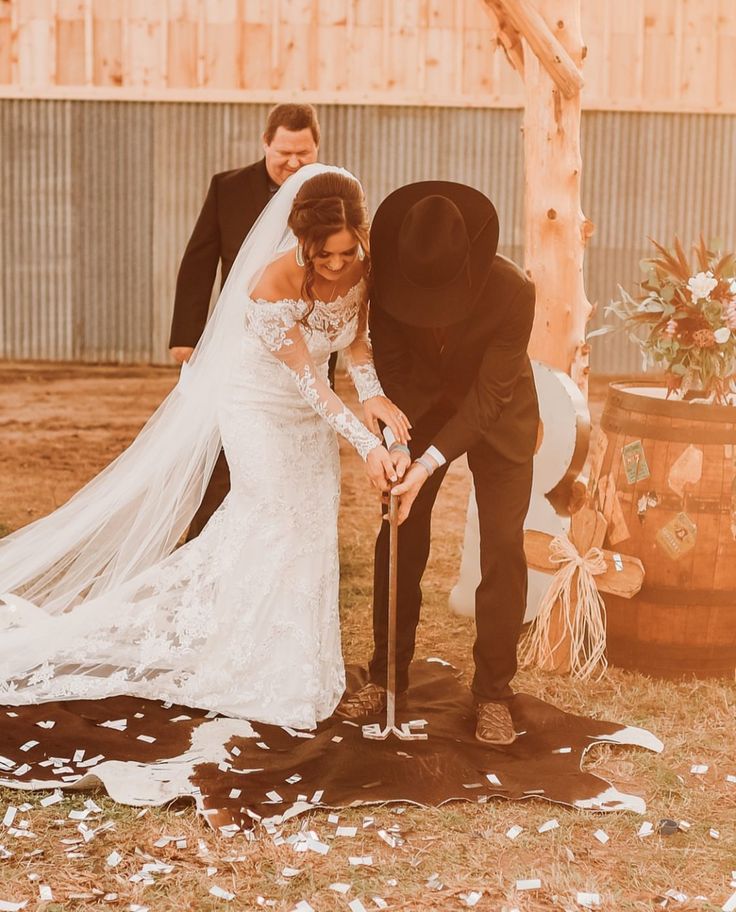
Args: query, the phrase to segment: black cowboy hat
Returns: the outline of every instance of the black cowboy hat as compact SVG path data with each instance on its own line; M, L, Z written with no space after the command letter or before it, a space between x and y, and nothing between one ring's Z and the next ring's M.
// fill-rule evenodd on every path
M464 184L446 181L423 181L404 186L391 193L380 205L373 220L370 235L372 282L371 303L400 321L413 326L442 328L462 320L469 315L486 283L497 248L499 229L497 213L491 201L480 191Z

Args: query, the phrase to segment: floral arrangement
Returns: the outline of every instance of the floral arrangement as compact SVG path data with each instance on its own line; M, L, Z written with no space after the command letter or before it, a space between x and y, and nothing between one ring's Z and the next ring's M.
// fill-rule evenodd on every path
M621 318L629 335L641 348L645 369L650 366L664 370L668 394L683 397L697 395L724 404L736 402L736 255L709 250L702 238L693 248L696 266L692 266L677 238L671 251L652 240L659 256L642 260L642 267L648 276L641 284L642 294L634 298L619 286L620 299L609 304L605 311Z

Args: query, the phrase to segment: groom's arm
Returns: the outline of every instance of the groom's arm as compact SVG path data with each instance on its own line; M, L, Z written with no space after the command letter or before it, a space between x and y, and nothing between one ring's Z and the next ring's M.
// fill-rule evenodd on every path
M450 461L465 452L481 439L499 417L512 398L519 378L527 363L527 349L534 317L535 292L533 283L527 281L517 292L508 309L508 318L501 326L484 355L477 375L458 410L435 436L432 443L442 453L446 460Z
M378 307L372 305L369 310L369 325L374 364L380 382L385 394L406 414L412 424L416 423L422 411L409 383L412 361L412 354L402 325Z

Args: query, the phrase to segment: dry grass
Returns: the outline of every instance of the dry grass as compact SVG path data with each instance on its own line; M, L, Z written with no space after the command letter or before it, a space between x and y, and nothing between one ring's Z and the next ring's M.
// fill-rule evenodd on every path
M536 801L450 804L438 809L382 807L344 810L339 823L358 825L357 838L336 837L325 812L313 813L284 827L284 837L304 828L313 829L332 846L329 854L298 853L289 845L275 845L269 835L250 843L241 836L226 840L208 831L189 806L152 809L139 819L137 809L117 806L101 794L93 797L103 811L86 825L115 824L81 847L70 847L84 857L67 859L62 840L81 836L68 811L83 807L88 795L77 795L46 809L38 806L42 795L0 792L0 808L26 800L32 807L18 816L27 819L36 838L12 838L0 826L0 843L14 854L0 864L0 900L29 901L29 910L38 904L38 884L50 885L55 900L40 907L52 912L128 907L134 902L157 912L191 909L260 909L259 896L275 904L263 907L291 911L304 899L318 912L349 909L348 903L358 897L367 909L378 909L371 897L381 897L395 910L463 909L462 893L483 890L479 911L577 909L577 891L600 893L602 908L625 911L659 908L668 889L687 893L688 901L668 900L668 909L719 909L736 888L729 885L736 865L736 786L724 778L736 774L735 684L724 681L671 683L611 670L603 682L582 684L540 673L520 672L516 686L571 711L647 727L666 743L661 756L630 748L597 747L588 755L586 766L648 800L646 819L655 824L664 817L692 824L674 835L636 836L643 819L624 813L598 815ZM467 472L461 464L452 469L437 506L433 551L425 586L426 598L418 647L419 655L440 654L469 674L472 622L449 615L446 598L457 571L468 488ZM365 661L370 649L371 552L378 511L352 455L346 451L341 535L345 656L348 661ZM155 875L155 885L143 886L129 880L151 858L174 865L171 873ZM392 849L377 836L378 828L399 825L404 843ZM517 892L515 880L537 877L543 882L539 891ZM186 848L153 846L162 835L184 837ZM237 894L231 903L208 894L214 884ZM372 855L371 867L351 867L347 857ZM555 816L560 828L539 835L537 826ZM335 881L352 884L346 897L328 888ZM95 371L78 369L80 381L95 385ZM504 835L513 823L525 828L514 842ZM693 763L708 764L708 774L700 776L689 772ZM111 869L105 860L114 849L123 859ZM605 846L592 836L601 827L611 839ZM0 500L0 522L14 522ZM301 869L293 879L281 876L284 867ZM436 873L443 888L434 890L427 880ZM374 815L375 826L363 828L363 818Z

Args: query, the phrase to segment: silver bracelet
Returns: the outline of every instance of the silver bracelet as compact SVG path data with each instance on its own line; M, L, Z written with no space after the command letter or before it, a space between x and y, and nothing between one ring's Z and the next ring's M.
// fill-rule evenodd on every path
M413 460L418 464L422 466L427 472L429 477L433 474L436 468L435 464L433 462L430 458L425 455L422 455Z
M404 453L409 456L411 455L409 447L405 444L395 441L389 448L389 453L398 452Z

